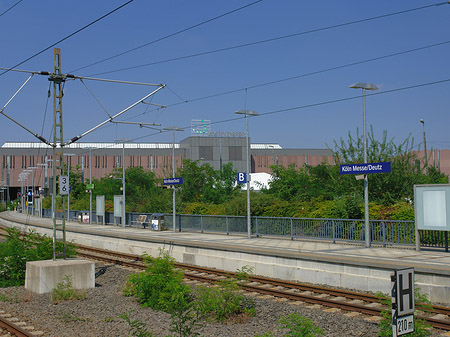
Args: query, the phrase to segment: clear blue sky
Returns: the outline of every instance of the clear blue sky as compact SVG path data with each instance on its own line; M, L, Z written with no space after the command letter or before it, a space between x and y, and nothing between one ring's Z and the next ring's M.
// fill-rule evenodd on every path
M412 0L382 1L329 1L265 0L229 15L118 57L89 67L85 66L156 40L248 4L253 1L170 0L164 1L137 0L58 45L62 54L62 72L84 76L164 84L168 87L155 95L152 102L169 106L165 109L155 111L147 105L141 104L121 116L119 120L188 127L192 119L212 120L212 131L245 131L244 119L222 122L237 117L233 112L240 109L254 110L264 115L249 120L252 143L277 143L286 148L324 148L333 141L362 129L362 98L309 107L305 106L358 96L362 91L348 88L354 82L374 83L380 88L379 95L366 97L367 125L372 125L378 138L384 130L399 143L411 133L417 147L422 141L422 125L418 120L425 119L428 148L450 148L450 82L382 94L391 90L450 79L450 43L413 52L259 87L254 86L444 42L450 41L450 3L401 14L236 49L121 71L116 70L323 28L429 5L437 2ZM0 17L0 67L12 67L122 4L126 0L90 1L24 0ZM46 108L49 83L45 76L34 76L26 87L4 111L11 116L45 138L50 138L53 105L51 97ZM64 93L64 138L69 139L104 121L108 116L78 79L66 82ZM128 85L86 81L89 88L112 116L145 95L150 88ZM171 134L164 133L150 136L154 131L126 125L110 125L85 137L82 141L113 141L118 138L127 138L147 142L171 142ZM9 71L0 77L0 107L4 105L29 75ZM36 141L33 137L1 115L0 145L7 141ZM17 67L21 69L53 71L53 48ZM0 0L0 14L15 4L18 0ZM245 88L234 93L186 103L181 102ZM177 141L189 136L189 129L176 135ZM306 107L278 113L263 114L296 107Z

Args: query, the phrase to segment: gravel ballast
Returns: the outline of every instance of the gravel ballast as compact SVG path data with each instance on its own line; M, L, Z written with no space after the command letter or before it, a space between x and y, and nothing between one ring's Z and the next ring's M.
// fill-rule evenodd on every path
M109 266L104 274L100 275L96 280L96 287L86 291L86 298L82 300L77 300L53 303L50 294L33 294L20 287L0 288L0 294L14 300L4 302L0 301L0 309L32 325L38 330L44 331L46 336L70 337L75 336L128 336L129 325L118 315L132 311L129 318L145 323L154 336L163 336L174 335L170 330L170 314L153 310L149 308L142 308L133 298L122 296L122 290L126 280L131 271L117 266ZM364 316L346 317L344 312L333 313L324 311L325 308L312 308L306 304L295 305L290 302L264 298L256 296L256 315L224 324L213 322L202 322L202 327L199 331L200 336L211 337L222 337L238 336L247 337L263 334L269 330L273 332L274 336L282 336L283 332L276 328L277 323L282 316L287 316L291 313L297 313L313 320L315 324L325 331L325 336L376 336L378 329L377 322L368 322ZM97 264L97 271L101 265ZM433 335L438 335L436 330Z

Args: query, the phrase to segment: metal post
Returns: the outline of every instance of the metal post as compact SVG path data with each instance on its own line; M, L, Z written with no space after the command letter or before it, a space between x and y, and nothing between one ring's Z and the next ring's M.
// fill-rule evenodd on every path
M175 185L172 185L173 191L173 227L174 233L176 230L176 200L175 189ZM175 130L173 127L172 131L173 135L172 158L172 178L175 178L175 149L174 145L175 141Z
M426 142L426 138L424 124L424 120L422 119L421 118L420 122L423 126L423 134L424 152L424 157L425 161L424 166L425 170L425 174L428 175L428 164L427 155Z
M376 85L368 83L359 82L354 84L350 86L350 88L357 89L362 89L363 101L363 115L364 149L364 164L367 164L368 160L367 159L367 142L366 119L366 111L365 102L366 90L377 90L378 88ZM370 235L371 233L369 221L369 211L368 188L368 176L366 173L364 176L364 197L365 229L365 247L368 248L371 246L371 240Z
M68 173L69 189L68 193L67 210L67 218L69 222L70 220L70 194L71 190L70 177L70 161L71 161L69 156L67 161L68 169Z
M122 197L122 227L125 228L126 228L126 209L125 204L126 206L125 194L126 190L125 192L125 141L123 142L122 151L122 177L122 188L123 192Z
M247 188L247 220L248 238L251 238L251 217L250 196L250 165L249 160L249 140L248 119L248 114L245 115L246 123L246 174L247 180L246 184Z
M185 131L183 130L185 129L176 127L172 126L174 127L166 127L162 129L165 131L172 131L173 136L172 149L172 178L175 178L175 131ZM172 197L173 201L173 231L176 232L176 202L175 185L172 185L173 191L173 195ZM181 231L181 225L180 227L180 233Z
M370 237L369 217L369 213L368 186L368 176L366 173L364 176L364 201L365 223L365 245L367 248L371 246ZM366 118L365 95L365 88L363 88L363 121L364 143L364 163L366 164L368 163L367 156L367 141Z
M90 179L90 186L91 188L89 189L90 197L90 205L89 220L89 224L92 224L92 148L89 149L89 154L90 158L89 161Z

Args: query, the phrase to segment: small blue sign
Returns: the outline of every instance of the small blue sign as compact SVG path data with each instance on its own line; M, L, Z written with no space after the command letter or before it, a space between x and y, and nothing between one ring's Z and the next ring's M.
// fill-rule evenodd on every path
M377 163L357 164L350 164L340 165L340 174L362 174L383 173L387 173L391 172L391 163L389 162L385 162L381 163Z
M179 178L167 178L163 179L163 185L176 185L183 184L183 178L181 177L177 177Z
M247 181L247 174L243 172L238 172L237 175L237 183L239 184L248 182Z
M27 194L28 196L32 196L32 192L30 191L28 191Z

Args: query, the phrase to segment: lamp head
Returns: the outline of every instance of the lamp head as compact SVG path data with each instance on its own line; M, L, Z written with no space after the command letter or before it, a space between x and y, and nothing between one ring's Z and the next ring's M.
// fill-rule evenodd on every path
M359 82L355 83L348 87L355 89L375 90L378 90L378 87L374 84L370 83Z
M420 123L424 124L424 120L422 119L420 119Z

